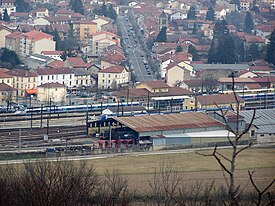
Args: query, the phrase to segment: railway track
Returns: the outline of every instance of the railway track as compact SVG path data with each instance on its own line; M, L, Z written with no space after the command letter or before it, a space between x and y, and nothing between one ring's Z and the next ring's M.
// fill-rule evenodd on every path
M10 145L8 146L18 146L19 144L19 138L22 145L27 145L38 144L44 142L44 135L48 136L49 141L54 140L65 140L85 138L87 137L86 132L86 127L84 126L77 126L73 127L69 126L54 126L56 127L42 128L35 128L29 129L25 128L21 129L20 128L12 129L6 129L0 130L0 145L3 147Z

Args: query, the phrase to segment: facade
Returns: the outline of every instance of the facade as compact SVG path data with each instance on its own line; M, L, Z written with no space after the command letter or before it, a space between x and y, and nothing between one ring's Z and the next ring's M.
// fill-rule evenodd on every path
M20 39L23 35L22 32L14 32L10 34L5 37L5 47L10 50L14 51L19 57L20 51Z
M64 52L62 51L42 51L41 54L48 57L53 58L53 59L62 61L61 56Z
M159 30L160 30L164 27L168 28L168 15L163 12L162 12L160 16L159 17L159 23L158 21Z
M33 72L26 70L18 69L14 69L7 72L6 73L11 76L13 76L13 83L12 87L16 89L17 94L17 97L25 97L26 91L32 89L36 89L37 87L37 74Z
M66 93L67 95L66 87L62 84L55 82L57 83L48 83L38 86L37 91L37 100L40 101L44 102L47 101L47 102L51 99L52 102L65 102L66 100Z
M22 37L20 39L20 56L24 58L31 55L36 53L39 54L43 51L55 51L55 47L56 43L57 42L53 41L53 36L39 31L29 31L31 32L24 33Z
M181 82L185 80L190 79L191 75L190 76L190 71L183 66L180 66L182 65L175 63L177 64L171 64L167 67L166 80L168 85L170 86L174 86Z
M92 53L95 55L101 54L108 46L112 45L116 45L120 46L120 38L115 34L108 32L99 32L95 34L93 34L92 41Z
M74 21L73 26L74 36L80 40L81 41L88 41L93 37L91 36L97 32L97 23L93 22L90 20L80 20L78 21Z
M130 74L128 70L125 67L121 66L114 66L98 71L98 88L103 89L116 89L118 85L124 83L128 83L130 80Z
M219 108L231 108L236 111L237 105L237 103L234 94L215 94L211 95L207 95L192 97L187 100L183 103L183 108L186 110L198 110L202 109L211 110L217 110L219 106ZM239 109L241 109L244 105L244 100L237 95L239 103Z
M58 83L66 86L67 87L72 87L76 86L75 76L73 72L68 68L48 68L42 69L42 68L36 70L37 74L38 74L37 83L38 86L45 84L52 83Z
M13 81L13 76L6 73L11 70L0 68L0 83L3 83L12 87L15 85L13 83L14 79Z
M0 24L0 48L6 47L5 46L6 36L12 33L12 30L4 26L1 26Z
M3 105L3 103L13 101L15 100L16 93L16 89L15 89L12 87L4 83L0 83L0 104Z

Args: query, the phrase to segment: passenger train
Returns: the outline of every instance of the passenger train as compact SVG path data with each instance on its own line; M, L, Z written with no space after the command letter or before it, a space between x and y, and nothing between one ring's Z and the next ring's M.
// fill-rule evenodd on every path
M54 105L50 107L50 106L35 108L29 108L21 112L27 114L33 113L37 114L41 113L41 109L43 112L44 113L56 113L75 112L96 111L100 111L105 109L109 107L117 107L118 105L121 106L128 106L126 105L132 106L130 105L136 106L141 104L138 102L123 102L119 103L105 103L99 104L81 105L62 106L56 106Z

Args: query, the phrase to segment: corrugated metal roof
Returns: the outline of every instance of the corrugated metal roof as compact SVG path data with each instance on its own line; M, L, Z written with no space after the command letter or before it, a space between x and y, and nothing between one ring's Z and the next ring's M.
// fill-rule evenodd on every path
M141 116L127 117L115 117L114 119L132 129L138 132L162 131L167 130L184 129L191 128L198 128L207 127L220 126L224 125L222 123L201 112L186 112L188 113L168 114L146 115Z
M261 110L256 110L256 113L255 118L253 122L253 125L257 126L259 128L257 132L260 133L275 133L275 109L265 109ZM248 110L244 111L241 111L241 115L244 116L246 124L247 123L249 123L251 121L253 113L253 110Z

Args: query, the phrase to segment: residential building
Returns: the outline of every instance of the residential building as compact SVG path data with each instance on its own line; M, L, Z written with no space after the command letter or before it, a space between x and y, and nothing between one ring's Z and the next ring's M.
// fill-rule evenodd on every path
M168 28L168 15L164 12L163 11L159 17L158 26L159 26L159 30L160 30L164 27Z
M236 110L237 106L237 102L235 98L234 94L214 94L212 95L204 95L192 97L187 100L183 103L183 107L185 110L189 110L212 109L225 108L231 108L235 110ZM239 109L241 109L244 105L244 100L237 95L237 96L239 103Z
M0 83L0 104L3 105L3 103L7 102L14 101L16 96L16 89L4 83Z
M117 88L119 84L128 83L130 80L130 73L125 67L121 66L114 66L98 71L98 88L101 89L115 89Z
M14 86L13 81L13 76L6 73L11 70L8 69L0 68L0 83L3 83L12 87Z
M77 69L72 69L72 71L74 74L76 81L75 79L76 87L87 86L91 86L93 81L91 78L91 76L90 72L85 69L81 68L75 68Z
M39 54L43 51L55 51L56 42L54 41L53 40L53 36L39 31L29 31L31 32L24 33L20 40L20 56L24 58L25 57L29 56L32 54Z
M47 102L51 100L53 102L65 102L67 93L65 85L56 82L54 83L46 83L39 86L38 85L37 92L37 100L43 102Z
M107 25L114 23L110 21L112 20L105 18L107 17L97 16L99 17L95 17L95 19L91 20L92 22L96 23L97 27L97 32L106 31L108 31L103 29L107 27Z
M28 69L32 69L43 68L50 63L56 60L53 59L53 58L39 54L34 54L30 55L31 56L25 58L24 60L24 64Z
M97 31L97 23L94 22L90 20L80 20L78 21L74 21L73 26L74 36L81 41L90 41L92 37L92 35L96 33Z
M10 50L14 51L19 57L20 53L20 39L23 35L22 32L21 32L15 31L17 32L14 32L5 36L5 47Z
M188 70L185 66L180 64L181 63L171 63L173 64L169 64L168 68L167 66L166 81L169 86L175 86L179 83L183 81L191 78L191 72L193 71Z
M16 89L17 94L15 95L18 97L25 97L26 91L32 89L36 89L37 87L37 74L33 72L27 70L17 69L13 69L5 73L13 77L13 85L12 87Z
M48 57L53 58L53 59L62 61L61 56L64 52L65 51L42 51L41 54Z
M47 8L37 8L36 11L36 17L40 18L41 17L45 17L49 16L49 12Z
M0 25L0 48L4 48L5 46L6 36L12 33L13 31L10 29L4 26Z
M174 12L169 15L170 17L170 21L172 21L176 19L186 19L187 17L187 13L185 12L179 11L175 11L177 12Z
M36 69L36 71L38 75L37 81L37 85L39 86L43 84L50 83L57 83L65 85L67 87L72 87L76 86L76 81L74 72L70 69L68 68L39 68L41 69Z
M108 32L99 32L95 34L93 34L92 41L92 53L95 55L101 54L105 48L111 45L116 45L120 46L120 38L115 34Z

